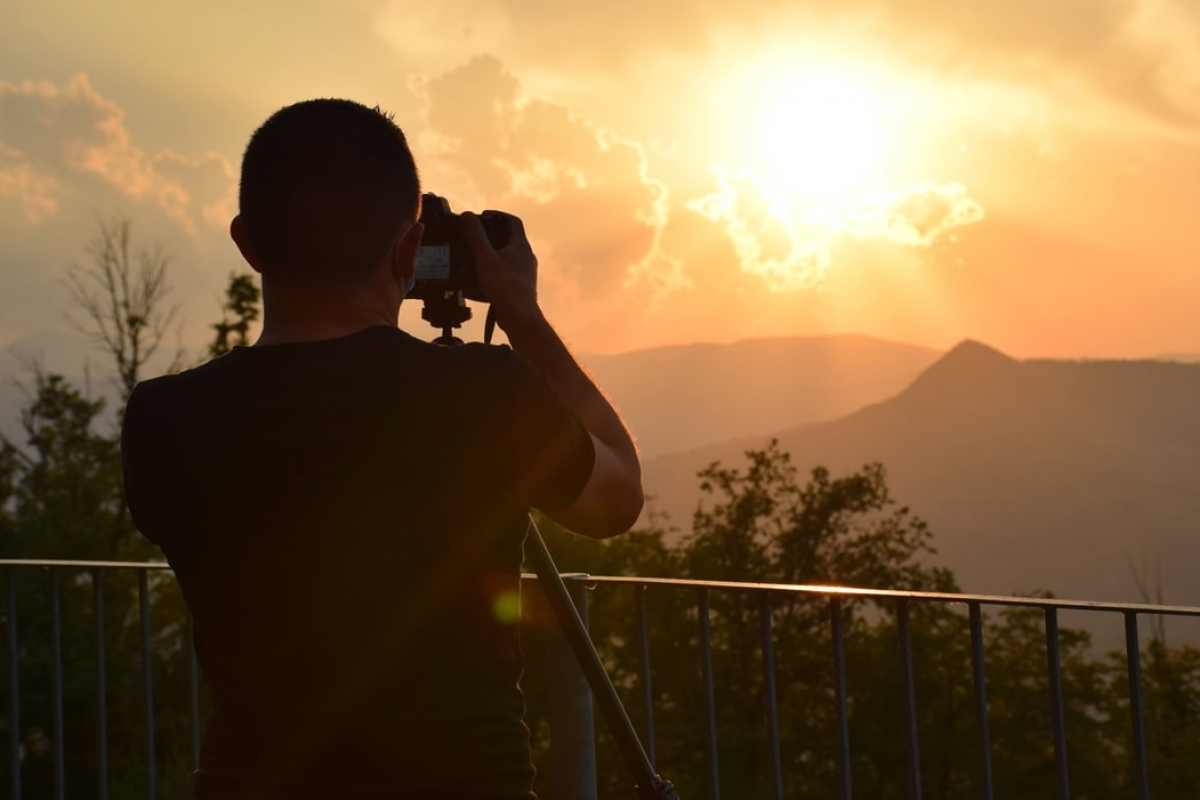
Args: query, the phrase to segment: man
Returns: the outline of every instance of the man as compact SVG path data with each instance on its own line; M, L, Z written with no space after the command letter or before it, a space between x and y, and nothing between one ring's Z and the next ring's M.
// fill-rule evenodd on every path
M403 134L386 115L349 101L320 99L283 108L254 133L246 152L232 238L264 284L264 327L260 340L198 368L139 384L128 404L122 442L129 505L140 531L161 546L176 573L194 620L195 646L213 700L195 783L198 798L531 798L533 773L518 681L522 665L514 619L503 612L517 592L526 513L533 506L577 532L602 538L633 525L643 502L637 451L618 415L571 356L538 307L535 290L536 260L518 219L505 217L507 244L495 251L475 216L462 217L481 284L511 345L442 348L413 339L396 327L399 306L411 284L420 237L418 176Z

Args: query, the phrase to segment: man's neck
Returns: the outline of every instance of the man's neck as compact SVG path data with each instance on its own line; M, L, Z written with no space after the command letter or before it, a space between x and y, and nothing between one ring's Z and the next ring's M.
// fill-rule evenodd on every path
M345 337L373 326L397 326L398 308L384 298L365 290L294 290L280 291L264 284L264 323L262 332L254 346L261 346L297 342L317 341Z

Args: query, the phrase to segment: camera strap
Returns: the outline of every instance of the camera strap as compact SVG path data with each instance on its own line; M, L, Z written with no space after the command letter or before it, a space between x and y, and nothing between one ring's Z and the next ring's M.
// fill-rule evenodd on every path
M496 321L494 307L489 304L485 319L483 342L490 345L496 325Z

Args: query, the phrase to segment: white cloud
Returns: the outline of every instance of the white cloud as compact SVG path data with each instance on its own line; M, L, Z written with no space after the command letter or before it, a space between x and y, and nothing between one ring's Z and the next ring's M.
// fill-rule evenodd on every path
M769 291L788 292L820 287L833 263L833 246L838 236L849 235L861 240L878 240L909 248L926 249L945 239L952 229L976 223L986 216L983 207L958 184L939 185L928 183L895 190L877 190L845 201L798 208L763 179L748 170L733 171L719 163L713 167L717 191L687 202L686 208L721 226L733 247L742 272L760 277Z
M742 270L749 274L760 276L771 291L793 291L811 288L821 283L831 263L828 231L804 232L791 220L784 201L765 183L746 170L735 172L718 163L713 169L718 188L715 192L687 203L687 208L722 226L733 245Z
M54 197L55 179L51 176L38 171L33 164L24 161L20 152L14 148L7 147L0 143L0 200L12 203L17 217L30 224L35 224L56 212L58 205Z
M165 150L151 156L135 145L122 108L96 90L82 72L60 86L48 81L26 81L18 83L0 82L0 195L17 196L28 220L35 223L57 212L59 195L71 185L85 185L89 176L97 178L130 199L151 204L192 232L198 224L223 226L232 214L231 192L236 183L234 169L225 158L212 152L195 159Z
M523 217L532 236L540 239L552 252L552 268L561 274L550 279L563 285L564 296L571 292L564 283L575 283L593 301L634 284L649 286L655 296L686 285L680 262L663 251L661 234L671 215L667 184L652 177L646 152L641 143L596 125L560 104L526 95L517 79L494 57L481 57L440 76L415 78L410 85L422 100L424 128L417 137L423 175L459 184L470 202L511 211Z
M953 229L981 221L985 215L984 207L970 197L961 184L934 185L930 183L899 190L874 192L866 196L857 206L847 209L845 220L845 228L859 239L885 239L905 246L925 248L931 247Z

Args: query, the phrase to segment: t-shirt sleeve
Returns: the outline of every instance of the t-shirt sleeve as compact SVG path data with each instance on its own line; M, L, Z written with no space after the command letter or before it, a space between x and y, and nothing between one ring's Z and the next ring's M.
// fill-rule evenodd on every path
M147 386L143 383L137 386L128 400L121 431L121 457L126 501L135 525L142 533L153 541L153 529L154 507L158 493L154 483L156 471L151 463L150 444L153 438L151 430L152 425L154 401Z
M591 475L596 456L590 433L561 400L545 376L522 355L514 353L507 407L508 419L503 422L508 434L511 473L514 477L514 493L523 504L545 510L564 508L577 500Z

